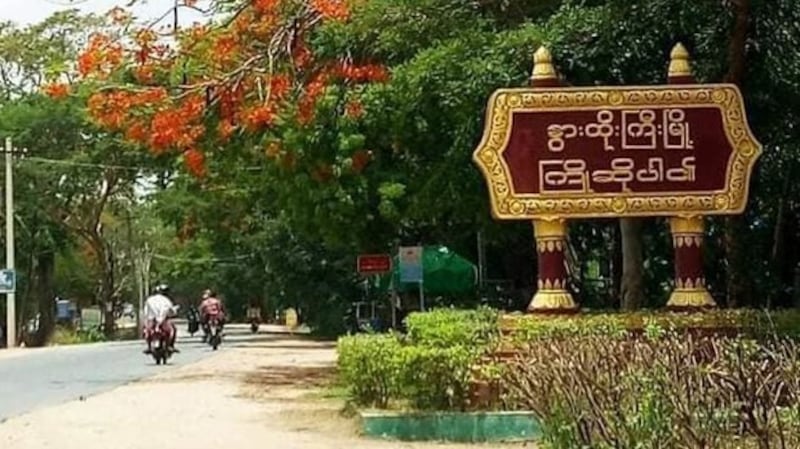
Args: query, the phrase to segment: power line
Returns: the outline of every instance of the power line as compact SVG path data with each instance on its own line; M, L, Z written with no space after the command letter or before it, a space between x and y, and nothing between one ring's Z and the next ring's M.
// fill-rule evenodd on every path
M26 161L46 164L72 166L88 168L99 168L115 170L144 171L152 171L157 169L153 167L116 165L95 163L89 163L72 161L60 159L52 159L33 156L28 156L18 160L22 161ZM265 170L266 165L260 166L251 166L241 167L240 170L255 171Z
M168 256L160 254L152 254L153 258L164 260L183 262L205 263L209 262L214 263L220 263L236 261L252 258L255 254L249 254L245 255L235 256L224 258L194 258L180 257Z

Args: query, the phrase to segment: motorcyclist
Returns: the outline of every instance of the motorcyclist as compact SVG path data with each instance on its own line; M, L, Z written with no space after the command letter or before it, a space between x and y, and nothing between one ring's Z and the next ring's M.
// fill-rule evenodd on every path
M177 334L177 330L171 319L174 314L175 307L169 296L169 287L165 284L161 284L156 287L153 294L145 300L144 311L145 325L144 334L147 344L147 348L144 352L147 354L152 354L152 334L156 327L160 322L161 330L167 334L170 350L174 352L179 352L175 347L175 343Z
M225 322L225 309L223 303L217 296L216 292L210 289L206 289L203 294L203 299L200 306L201 321L205 330L206 334L208 334L208 325L211 317L216 317L216 318L221 330L224 326Z

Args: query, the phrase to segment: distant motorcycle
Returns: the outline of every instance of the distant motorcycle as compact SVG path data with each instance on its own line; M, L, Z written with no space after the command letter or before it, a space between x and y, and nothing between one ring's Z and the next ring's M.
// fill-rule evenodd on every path
M199 311L195 307L191 307L187 314L187 322L188 320L187 329L191 336L198 332L200 325L200 320Z
M209 318L207 326L208 330L207 338L208 344L214 349L212 350L217 350L222 340L222 327L220 322L218 318L214 316L210 317Z
M258 332L261 321L260 313L260 309L256 307L251 307L247 309L247 314L251 332L254 334Z

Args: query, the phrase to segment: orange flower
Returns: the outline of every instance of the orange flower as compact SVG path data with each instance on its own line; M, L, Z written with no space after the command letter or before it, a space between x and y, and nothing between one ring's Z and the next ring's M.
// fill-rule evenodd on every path
M188 171L194 176L198 178L202 178L206 175L205 158L203 153L194 148L190 148L183 153L183 161Z
M142 65L134 68L134 75L137 81L143 84L147 84L153 82L154 70L151 65Z
M280 74L272 77L270 81L270 97L276 99L281 99L287 94L291 87L291 84L288 76Z
M265 151L265 155L269 158L276 158L280 155L281 151L281 145L277 142L272 141L268 144Z
M300 99L298 106L298 119L301 124L308 124L313 120L315 112L316 102L319 96L324 92L325 84L327 77L323 72L315 76L310 83L306 86L304 95Z
M328 164L324 164L320 163L311 173L312 178L318 182L323 183L329 181L333 176L333 172L332 167Z
M349 19L350 12L347 6L343 0L312 0L311 5L323 18L331 20L343 21Z
M262 14L266 13L273 12L278 5L280 4L280 0L254 0L252 4L254 9L258 12Z
M147 141L149 130L145 123L141 121L134 121L128 128L125 134L126 139L132 142L137 143L144 143Z
M303 36L298 37L292 50L292 56L294 64L296 67L301 69L306 67L310 62L312 58L312 54L306 45Z
M236 129L236 125L234 125L230 120L224 119L219 122L217 129L217 132L221 139L225 140L229 139Z
M273 104L262 105L246 109L242 113L242 121L249 131L253 132L258 130L263 127L267 127L271 125L275 117L276 112Z
M51 83L43 87L43 91L49 96L55 99L60 99L66 97L69 93L69 86L65 84L61 83Z
M363 105L357 100L352 100L348 102L345 108L345 115L350 118L358 118L362 116L364 112Z
M358 66L347 63L342 63L336 68L335 73L339 76L349 81L358 82L383 82L388 80L389 76L388 72L384 66L373 64Z
M353 154L352 159L352 168L355 173L360 173L366 166L370 161L372 157L372 153L370 151L360 150Z

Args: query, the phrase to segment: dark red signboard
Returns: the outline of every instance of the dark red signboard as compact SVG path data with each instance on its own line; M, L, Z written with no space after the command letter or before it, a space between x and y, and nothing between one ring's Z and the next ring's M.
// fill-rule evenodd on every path
M358 256L357 265L357 271L361 274L382 274L390 272L392 267L392 263L391 256L386 254L370 254L366 255L362 255Z
M694 85L688 86L499 89L490 99L483 139L473 156L488 182L493 214L502 219L561 218L741 213L746 202L748 181L752 167L761 150L747 124L740 91L733 85Z
M515 192L519 194L576 193L592 193L714 191L724 189L728 164L733 148L726 135L720 109L711 106L691 108L659 107L603 110L514 112L508 144L502 155L509 167Z

